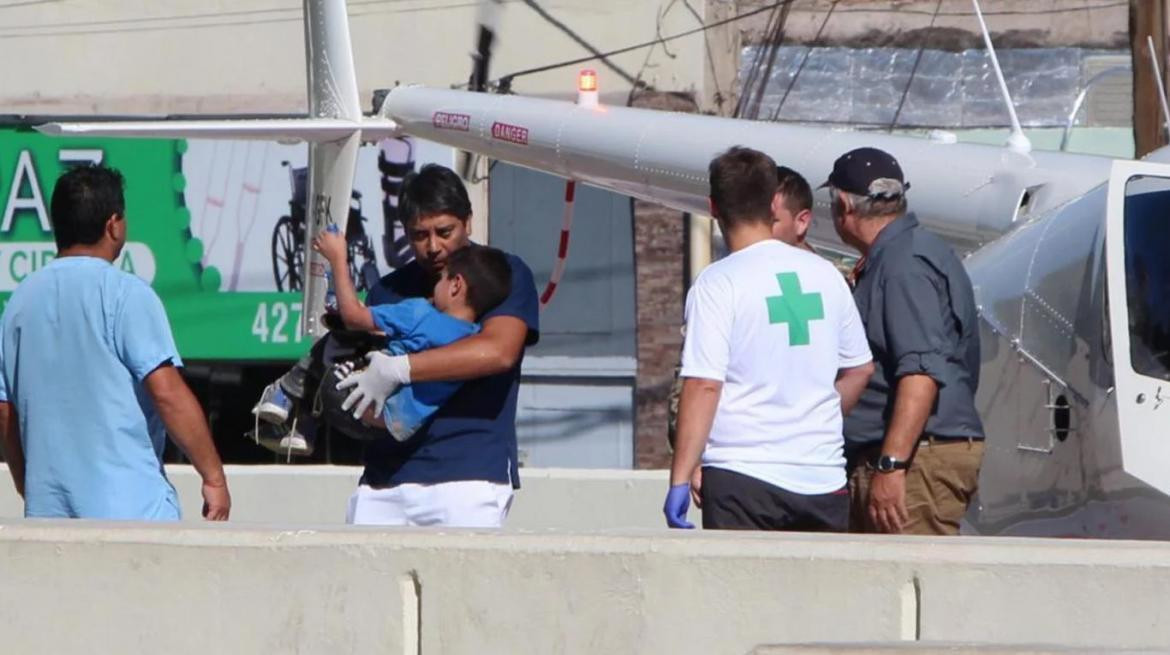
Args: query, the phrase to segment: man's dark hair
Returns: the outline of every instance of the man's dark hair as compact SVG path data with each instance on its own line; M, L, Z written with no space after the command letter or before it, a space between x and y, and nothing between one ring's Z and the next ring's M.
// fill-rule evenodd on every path
M492 247L475 244L471 244L451 253L447 260L445 274L449 277L462 276L466 282L468 303L476 314L477 320L496 307L507 298L511 290L511 266L506 255L502 251Z
M741 222L772 222L772 201L777 188L776 164L768 155L753 149L736 146L714 158L709 166L710 197L719 219L729 224Z
M452 215L465 222L471 217L472 209L467 191L461 178L452 169L436 164L424 165L417 173L408 174L403 180L398 205L399 216L404 227L408 228L417 218L446 214Z
M783 196L786 209L794 215L806 210L811 210L813 206L813 195L811 187L807 180L800 174L794 170L785 166L777 166L778 192Z
M98 165L87 165L73 168L58 179L52 194L50 210L50 218L58 251L77 245L93 245L101 240L107 222L113 215L124 216L124 179L118 170Z

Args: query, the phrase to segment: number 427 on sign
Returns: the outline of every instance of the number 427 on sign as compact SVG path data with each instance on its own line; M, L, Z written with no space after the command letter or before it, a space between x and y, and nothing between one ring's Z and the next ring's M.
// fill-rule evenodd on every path
M276 301L271 303L263 302L259 303L252 324L251 333L263 343L301 343L303 338L301 315L302 311L302 302L286 302Z

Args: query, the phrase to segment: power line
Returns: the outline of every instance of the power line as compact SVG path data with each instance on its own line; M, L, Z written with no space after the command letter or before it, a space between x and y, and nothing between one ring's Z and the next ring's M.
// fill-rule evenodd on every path
M53 23L11 24L4 26L3 30L50 30L72 28L101 27L170 21L177 21L237 16L245 16L278 13L288 13L295 12L299 15L301 10L296 7L241 10L165 16L141 16L129 18L80 21Z
M773 122L778 120L781 110L794 87L799 77L805 68L813 50L813 45L810 45L805 51L804 55L797 69L785 90L772 117ZM838 1L834 0L818 30L813 40L813 44L819 43L824 31L837 7Z
M776 58L783 43L788 20L791 10L791 2L783 6L774 30L769 37L769 41L767 61L764 67L760 81L756 89L755 99L752 105L751 114L751 119L758 119L760 106L765 92L771 77Z
M732 113L732 117L739 118L743 116L747 106L747 102L752 90L755 86L761 72L763 57L758 55L751 61L741 87L742 91L739 95ZM779 7L773 7L772 11L767 20L764 32L769 35L769 42L763 46L772 49L775 45L771 43L772 36L775 32L777 23L779 21L781 12Z
M767 75L763 72L765 59L770 67L774 60L783 39L783 31L791 5L787 4L782 7L777 7L773 9L765 28L766 42L759 47L766 51L753 59L750 66L735 108L731 116L737 118L758 118L758 107L761 95L768 82ZM748 116L753 90L755 90L756 104L754 115Z
M196 29L296 22L302 22L302 11L296 7L279 7L277 8L257 9L150 17L146 16L118 19L53 23L7 25L0 26L0 36L7 38L34 38L48 36L70 36L96 34L111 34L189 29ZM348 12L351 18L383 14L410 14L474 7L479 3L473 1L453 2L448 4L428 6L388 7L383 5L400 5L412 0L356 0L346 3L351 7L370 7L362 10ZM258 16L253 20L221 20L248 16Z
M45 4L58 2L60 0L22 0L19 1L0 3L0 9L3 9Z
M515 78L588 62L622 54L700 33L770 11L782 6L792 4L794 0L779 0L779 1L715 22L669 36L605 52L514 72L500 77L495 82L502 88L509 88L511 83ZM1128 0L1114 0L1093 5L1031 10L1005 10L983 12L987 15L1051 15L1114 8L1128 5ZM972 16L973 12L968 11L936 12L919 10L892 8L867 8L836 8L837 13L857 13L918 14L934 16ZM805 13L821 13L814 10L793 7L791 11L799 11ZM467 85L461 84L452 88L461 88Z
M711 45L710 39L707 33L704 33L704 46L708 63L710 68L710 72L715 88L714 100L721 114L726 97L724 94ZM703 23L703 17L690 5L689 0L682 0L683 5L688 9L696 21L701 24ZM660 25L658 35L660 36Z
M653 87L646 84L641 80L648 67L654 52L654 46L646 50L646 55L631 85L626 104L632 106L636 92L642 89L654 91ZM679 0L671 0L664 10L660 8L657 12L655 28L655 35L661 40L662 22ZM662 48L665 55L673 60L676 56L662 43ZM698 17L698 22L702 25L702 19Z
M176 29L187 27L198 28L298 21L300 12L298 7L274 7L269 8L151 17L147 16L119 19L51 23L4 25L2 35L8 37L76 35ZM1115 0L1089 5L1044 9L1019 10L1009 9L983 12L989 16L1040 16L1109 9L1128 5L1127 0ZM80 30L67 30L64 28L77 28L126 25L172 21L185 21L243 16L259 16L293 12L298 15L249 21L224 22L202 25L159 25L138 29ZM415 7L351 13L354 17L383 13L414 13L475 6L475 2L463 2L446 5ZM854 7L838 9L839 13L874 14L886 13L932 15L933 12L914 9ZM352 7L376 5L403 4L413 0L352 0L346 4ZM0 3L0 9L55 3L60 0L19 0L15 2ZM940 11L937 15L953 17L974 15L969 11ZM793 6L792 11L804 13L820 13L816 10ZM745 18L776 5L770 5L732 19ZM17 30L37 31L35 35L17 34ZM710 24L707 29L726 23L722 22ZM670 37L666 40L689 35L685 33ZM510 3L517 0L503 0Z
M52 23L12 24L3 26L3 30L54 30L63 28L111 26L167 21L179 21L295 12L299 16L301 12L300 6L211 12L165 16L142 16L130 18ZM1028 10L1005 9L984 11L985 16L1008 15L1051 15L1109 9L1129 5L1128 0L1114 0L1079 6ZM853 7L836 9L837 13L886 13L934 15L932 11L914 9ZM426 7L403 8L389 11L409 13L473 6L475 2L463 2L455 4ZM403 4L415 0L349 0L346 4L350 7ZM0 2L0 9L59 3L61 0L17 0L10 2ZM939 11L937 16L973 16L973 11ZM793 6L792 11L802 13L821 13L816 9ZM768 9L783 2L773 4L732 19L744 18ZM264 21L253 21L242 24L253 24L257 22L282 22L290 20L282 17ZM720 22L707 27L714 27L725 23ZM156 29L172 29L171 25ZM359 16L367 14L358 13L352 15ZM518 0L503 0L510 3Z
M1093 5L1085 5L1070 7L1025 10L1011 9L1003 9L996 11L983 11L984 16L1007 16L1012 15L1031 16L1050 15L1099 10L1127 6L1131 3L1127 0L1115 0L1110 2L1103 2ZM919 9L879 8L854 7L839 10L840 13L897 13L901 14L934 15L933 11ZM969 16L975 16L973 11L963 10L961 11L940 11L937 15L950 17ZM820 13L814 9L798 9L793 10L804 13Z
M570 27L552 15L535 0L522 0L525 4L547 22L561 31L576 43L590 52L599 60L629 83L636 87L637 80L625 70L608 60L607 56L602 53Z
M909 78L900 98L897 108L889 127L889 132L893 131L901 114L910 90L923 57L928 37L933 29L942 5L943 0L938 0L935 8L935 12L926 31L923 35L922 40L909 75Z
M793 2L793 0L779 0L779 1L735 16L672 35L602 53L518 71L498 78L497 83L504 87L510 86L511 81L517 77L525 76L614 56L682 38L696 34L759 14ZM461 84L453 88L459 88L467 85Z

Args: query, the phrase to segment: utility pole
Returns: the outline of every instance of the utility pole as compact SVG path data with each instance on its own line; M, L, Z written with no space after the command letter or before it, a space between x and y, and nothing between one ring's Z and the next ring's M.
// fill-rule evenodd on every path
M1155 76L1148 45L1148 37L1152 37L1164 82L1166 78L1167 19L1166 0L1130 0L1129 14L1133 79L1133 92L1135 157L1141 157L1168 143L1159 96L1159 86Z

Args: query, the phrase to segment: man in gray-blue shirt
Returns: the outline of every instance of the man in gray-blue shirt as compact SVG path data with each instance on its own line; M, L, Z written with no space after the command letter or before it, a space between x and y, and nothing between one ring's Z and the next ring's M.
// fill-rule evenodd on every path
M907 210L905 191L909 188L899 164L888 152L862 147L839 157L825 186L830 188L835 226L842 239L863 254L855 273L855 297L877 368L855 409L845 420L846 453L850 463L851 526L855 531L921 534L958 534L960 521L976 488L983 451L983 428L974 403L980 364L977 318L971 282L959 259L942 240L923 229Z

